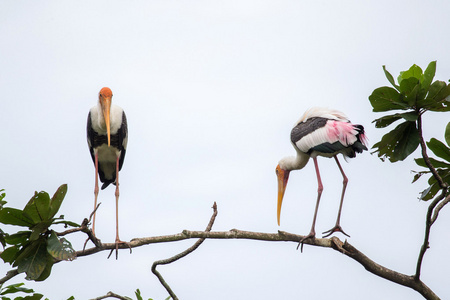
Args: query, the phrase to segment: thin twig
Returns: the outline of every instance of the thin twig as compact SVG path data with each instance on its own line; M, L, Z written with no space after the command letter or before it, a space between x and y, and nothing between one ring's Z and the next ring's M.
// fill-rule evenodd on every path
M89 223L91 222L92 218L98 209L101 204L101 202L98 203L98 204L91 213L89 217Z
M91 300L100 300L108 298L115 298L123 300L133 300L130 298L125 296L121 296L110 291L106 294L106 295L90 299Z
M450 193L443 201L438 204L434 210L433 217L432 215L431 222L432 224L437 220L440 210L447 204L450 202Z
M155 269L159 265L163 265L171 263L176 261L184 257L197 249L203 242L206 238L199 238L194 245L182 252L170 258L156 261L153 264L151 270L157 277L161 283L165 288L173 300L177 300L178 299L176 295L171 288L164 279L163 276ZM215 219L217 215L217 205L214 201L213 208L213 214L204 232L210 232L214 223Z
M78 227L76 228L72 228L62 232L56 232L54 233L58 236L63 236L77 232L82 231L82 227Z
M92 219L92 218L98 209L101 204L101 201L94 209L91 213L88 220L86 219L85 218L81 227L85 230L81 230L84 232L88 235L88 239L86 239L86 240L83 247L83 252L89 240L93 242L94 245L98 248L102 247L102 245L101 241L97 238L95 236L92 231L88 228L88 224L90 224Z

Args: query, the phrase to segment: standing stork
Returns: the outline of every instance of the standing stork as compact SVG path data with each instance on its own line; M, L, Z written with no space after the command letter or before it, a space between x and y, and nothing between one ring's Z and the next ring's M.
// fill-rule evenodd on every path
M100 90L98 104L90 109L87 122L87 140L91 156L95 166L95 186L94 191L95 199L92 231L95 237L95 210L97 207L97 201L99 189L98 184L98 176L103 184L101 188L102 190L112 183L116 186L115 192L116 204L116 257L119 243L128 244L119 239L118 212L119 188L119 173L123 164L126 151L128 135L126 115L122 108L111 104L113 94L110 88L105 87Z
M315 239L315 224L320 200L323 188L316 156L334 157L340 171L343 177L343 186L338 214L335 226L331 229L322 233L327 237L336 232L340 232L348 236L343 230L340 225L340 219L343 201L348 179L345 174L337 157L340 152L344 157L348 157L352 158L367 149L367 140L362 125L353 125L342 112L323 108L312 108L306 111L291 131L291 141L297 153L296 157L286 157L280 160L276 168L276 172L278 179L278 194L277 215L278 225L280 225L280 214L283 199L289 176L290 171L302 169L307 163L310 157L313 157L318 184L318 193L314 215L311 230L309 234L300 240L302 247L305 239Z

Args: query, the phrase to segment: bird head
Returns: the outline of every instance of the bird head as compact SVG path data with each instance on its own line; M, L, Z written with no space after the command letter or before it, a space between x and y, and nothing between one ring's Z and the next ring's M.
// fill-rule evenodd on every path
M282 203L284 195L288 180L289 176L290 170L285 170L280 167L280 165L277 165L276 169L276 173L278 181L278 194L277 213L277 217L278 225L280 225L280 216Z
M107 87L104 87L100 90L99 95L99 102L102 109L102 111L104 118L107 132L108 146L110 146L110 112L112 97L113 95L111 89Z

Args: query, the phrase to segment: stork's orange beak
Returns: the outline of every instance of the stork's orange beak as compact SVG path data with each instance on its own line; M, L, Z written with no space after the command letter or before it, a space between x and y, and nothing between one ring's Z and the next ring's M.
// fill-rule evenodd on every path
M279 165L277 165L276 170L277 177L278 181L278 194L277 213L277 217L278 225L280 225L280 216L282 204L283 199L288 180L290 171L281 169Z
M107 132L108 148L110 145L110 118L111 98L113 97L111 97L100 95L100 101L102 109L103 114L105 121Z

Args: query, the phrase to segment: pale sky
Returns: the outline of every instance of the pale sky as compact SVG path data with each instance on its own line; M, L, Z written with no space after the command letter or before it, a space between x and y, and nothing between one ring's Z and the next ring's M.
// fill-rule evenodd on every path
M448 36L450 1L158 1L1 1L0 6L0 86L3 129L1 133L0 187L5 189L9 206L23 208L34 192L44 190L52 195L59 185L67 182L69 191L60 211L70 221L81 222L93 209L94 169L86 142L86 122L89 109L97 103L99 89L107 85L114 93L113 102L125 109L128 118L129 136L127 153L120 177L120 235L122 239L180 233L183 229L203 230L209 221L212 203L217 201L219 212L213 230L237 229L266 232L287 231L299 234L309 234L316 198L317 186L313 164L291 174L283 205L280 228L276 221L277 182L274 169L282 157L296 154L289 140L291 127L310 106L331 107L345 112L354 123L364 125L372 146L387 130L375 129L371 121L383 115L372 113L368 97L375 88L389 84L382 71L382 64L395 76L415 63L425 69L430 61L437 60L436 79L447 81L450 77L450 61ZM303 254L296 250L297 244L234 240L208 240L196 251L178 262L158 268L180 299L423 299L418 293L372 275L356 262L332 250L305 245ZM351 235L348 241L378 263L400 272L413 275L423 236L427 203L418 202L418 194L427 186L424 179L412 185L413 170L419 170L412 157L393 166L366 152L342 165L349 179L341 223L345 231ZM150 270L153 261L169 257L184 250L196 241L191 240L136 248L131 256L126 249L119 253L119 260L107 259L108 251L55 265L51 275L45 282L25 284L51 299L89 299L112 292L133 297L138 287L146 298L165 299L168 294ZM450 297L448 286L450 263L448 258L450 214L445 208L431 231L431 248L425 256L422 279L442 298ZM316 229L317 233L330 229L334 224L343 180L334 161L323 157L319 160L324 188ZM115 235L114 187L100 192L96 229L98 237L104 242L113 242ZM442 140L448 114L430 114L424 119L426 141L434 137ZM86 237L81 234L69 236L73 246L79 251ZM7 283L24 282L24 274ZM0 264L2 277L10 265Z

